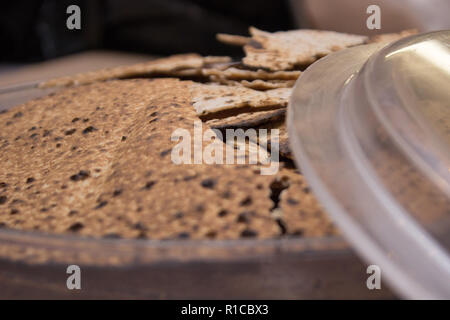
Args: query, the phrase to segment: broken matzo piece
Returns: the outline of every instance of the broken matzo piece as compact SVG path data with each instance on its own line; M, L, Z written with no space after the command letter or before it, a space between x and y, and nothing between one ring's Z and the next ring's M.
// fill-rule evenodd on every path
M251 27L250 32L252 36L252 41L245 45L244 50L247 56L243 59L243 63L248 66L258 68L265 68L273 71L282 70L290 70L302 65L310 64L319 58L333 52L349 47L365 43L367 37L358 35L354 35L329 31L322 31L305 29L271 33L259 30L255 28Z
M216 83L229 86L237 86L249 88L256 90L261 90L263 91L272 89L283 88L291 88L295 85L295 80L250 80L252 81L244 80L239 81L237 80L231 80L224 78L216 76L209 76L210 83Z
M213 68L203 69L201 73L205 76L216 76L227 79L234 80L296 80L300 76L301 72L297 70L287 71L278 71L272 72L259 69L257 70L250 70L240 69L235 67L231 67L224 70Z
M265 91L259 91L243 87L235 86L230 86L214 84L207 84L193 83L191 93L192 104L199 116L220 112L225 110L245 108L250 108L254 110L265 110L265 108L276 109L286 107L292 88L281 88Z
M45 81L38 86L42 88L55 87L63 87L86 84L114 79L121 79L135 77L144 77L157 75L176 76L183 70L188 69L188 73L200 73L201 68L209 64L229 62L230 57L203 57L197 54L181 54L132 65L103 69L95 71L77 74L70 76L62 77Z
M244 87L251 88L257 90L268 90L280 88L291 88L295 85L295 80L261 80L256 80L251 81L243 80L239 83Z
M285 120L284 119L280 120L280 121L261 125L260 128L267 128L268 130L273 129L278 129L279 131L279 151L281 156L291 159L293 159L293 156L290 147L288 138L288 134L286 128ZM271 143L272 139L270 135L268 135L268 145L271 150L273 148L272 147Z
M206 124L215 129L240 128L248 128L253 127L269 122L278 121L284 118L286 111L285 109L279 109L277 110L262 111L256 112L244 113L234 116L227 117L218 119L214 119L206 121Z

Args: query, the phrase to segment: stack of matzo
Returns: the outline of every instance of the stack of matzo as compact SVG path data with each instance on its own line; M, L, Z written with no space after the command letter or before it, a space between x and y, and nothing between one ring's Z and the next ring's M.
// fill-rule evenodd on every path
M20 105L0 115L0 227L56 233L75 233L88 236L162 239L189 238L233 239L242 237L315 236L333 235L337 232L311 193L302 176L293 166L284 123L285 112L292 85L310 63L331 52L375 40L360 36L310 30L269 33L252 28L250 37L220 35L218 40L243 46L246 54L242 61L233 62L229 57L202 57L196 54L179 55L134 65L91 72L42 82L41 87L69 87L49 96ZM194 123L201 120L205 128L275 128L280 130L280 171L272 176L260 176L260 164L213 165L175 164L169 158L175 143L170 136L177 127L192 132Z

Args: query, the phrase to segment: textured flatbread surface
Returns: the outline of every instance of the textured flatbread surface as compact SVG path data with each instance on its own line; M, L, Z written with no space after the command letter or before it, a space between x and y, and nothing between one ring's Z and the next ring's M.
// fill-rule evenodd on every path
M302 65L307 65L328 54L345 48L365 43L368 37L341 33L330 31L311 30L305 29L271 33L259 30L255 28L250 28L250 33L253 40L243 47L246 55L243 59L243 63L248 66L256 68L265 68L273 71L290 70Z
M260 91L264 91L269 90L283 88L292 88L295 84L295 80L259 80L261 79L253 80L241 80L239 81L235 80L231 80L215 76L209 76L209 83L215 84L214 83L233 87L243 87Z
M246 108L250 108L255 111L267 108L279 108L286 107L291 93L291 88L281 88L264 91L259 91L248 88L236 86L230 86L214 84L204 84L196 83L192 85L191 93L192 97L192 104L199 116L223 111L233 109Z
M285 120L285 115L282 117L273 121L266 122L261 124L256 127L258 129L267 129L269 133L269 131L273 129L277 129L279 137L278 138L278 144L279 154L284 157L293 160L293 155L290 149L287 130ZM268 135L267 143L269 149L272 149L271 143L272 137Z
M316 231L320 230L321 234L326 229L328 234L339 234L338 230L330 221L327 217L322 214L323 210L307 184L304 177L289 170L281 170L279 176L288 181L289 187L282 191L280 195L280 200L279 211L272 214L279 214L281 220L284 224L287 234L310 237L321 235Z
M141 63L128 66L122 66L83 73L49 80L40 84L41 88L70 86L86 84L114 79L120 79L134 77L148 77L157 75L176 76L189 76L201 74L201 68L209 64L222 63L227 63L231 61L229 57L212 57L214 56L203 57L197 54L182 54L180 55L173 55L165 58L157 59Z
M270 33L250 28L251 37L217 35L221 42L243 46L246 54L242 62L231 62L230 57L205 57L195 54L176 55L135 65L107 69L56 79L43 83L40 87L69 87L49 96L20 105L0 115L0 228L41 231L48 233L71 233L85 236L160 239L211 239L270 238L286 236L328 236L339 234L311 192L302 175L294 168L285 123L286 106L295 81L301 74L299 69L334 51L369 42L390 42L414 33L410 30L370 38L327 31L303 30ZM236 159L242 159L259 153L258 143L265 143L271 152L274 148L270 129L279 130L280 171L273 176L260 175L263 164L174 164L171 159L172 150L177 143L170 138L176 129L183 129L193 135L194 123L202 123L203 129L216 128L216 134L230 128L268 129L268 141L259 141L258 136L231 146L215 136L221 148L246 149ZM181 81L177 79L128 79L133 78L175 77L199 81ZM207 143L199 147L205 150Z
M230 86L240 86L258 90L267 90L281 88L292 88L296 80L302 72L297 70L285 71L277 71L273 72L260 69L252 70L230 66L231 67L219 68L202 68L202 76L207 77L210 82L222 84Z
M233 128L244 128L255 127L261 125L265 123L278 121L283 120L285 115L286 111L285 109L277 109L279 110L259 111L239 114L235 116L231 116L223 118L209 120L205 123L212 128L220 129Z
M278 71L272 72L259 69L255 70L251 70L241 69L234 67L228 67L230 68L223 69L211 68L203 69L202 73L206 76L215 76L231 80L296 80L300 76L301 72L297 70L287 71Z
M0 227L54 233L73 233L87 236L165 239L171 238L216 239L229 239L255 237L264 238L276 237L289 233L274 213L279 209L272 199L273 193L279 192L276 180L285 179L282 172L274 176L260 176L258 165L225 165L187 164L175 165L171 160L171 150L176 143L169 138L176 128L183 128L192 133L194 122L199 120L191 104L193 82L173 79L140 79L103 82L65 89L55 94L28 102L0 115L0 163ZM324 223L322 229L309 232L315 235L331 235L328 225ZM298 210L305 210L308 205L299 203ZM327 221L323 211L317 211L323 221Z
M254 80L250 81L244 80L240 81L239 84L245 87L257 90L269 90L281 88L292 88L295 84L295 80L261 80L257 79L259 80Z

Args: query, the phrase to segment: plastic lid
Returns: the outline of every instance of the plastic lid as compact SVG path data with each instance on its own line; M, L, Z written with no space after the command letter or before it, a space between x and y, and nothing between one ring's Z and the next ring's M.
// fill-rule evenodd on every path
M374 44L341 51L323 58L305 71L295 86L288 110L288 129L295 158L319 199L353 246L369 263L378 265L391 287L407 298L450 298L450 55L450 31L441 31L407 38L383 48L381 44Z

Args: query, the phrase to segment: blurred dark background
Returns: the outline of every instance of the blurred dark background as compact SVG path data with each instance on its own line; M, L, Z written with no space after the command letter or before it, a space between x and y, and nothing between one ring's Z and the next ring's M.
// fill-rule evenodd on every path
M163 55L186 52L196 52L206 55L238 55L242 52L240 48L227 46L215 41L215 34L219 32L244 35L248 35L248 26L254 26L268 31L285 30L294 28L293 19L288 8L288 1L277 0L98 0L17 0L13 1L2 1L0 5L0 35L3 42L0 58L2 62L35 62L86 50L99 49L107 49ZM66 12L67 7L74 4L81 8L81 30L70 30L66 28L66 19L70 16Z
M309 28L370 35L378 33L395 32L410 28L416 28L420 31L430 31L450 28L450 0L269 0L13 0L2 0L0 4L0 34L2 41L2 50L0 50L0 63L10 65L37 62L84 51L123 51L146 54L154 56L188 52L195 52L205 55L224 55L239 56L243 54L241 48L224 45L215 40L215 35L220 32L247 36L249 25L268 31L275 31L299 28ZM366 26L367 6L377 4L381 9L381 30L369 30ZM71 15L66 13L67 7L74 4L81 8L81 30L69 30L66 26L66 20Z

